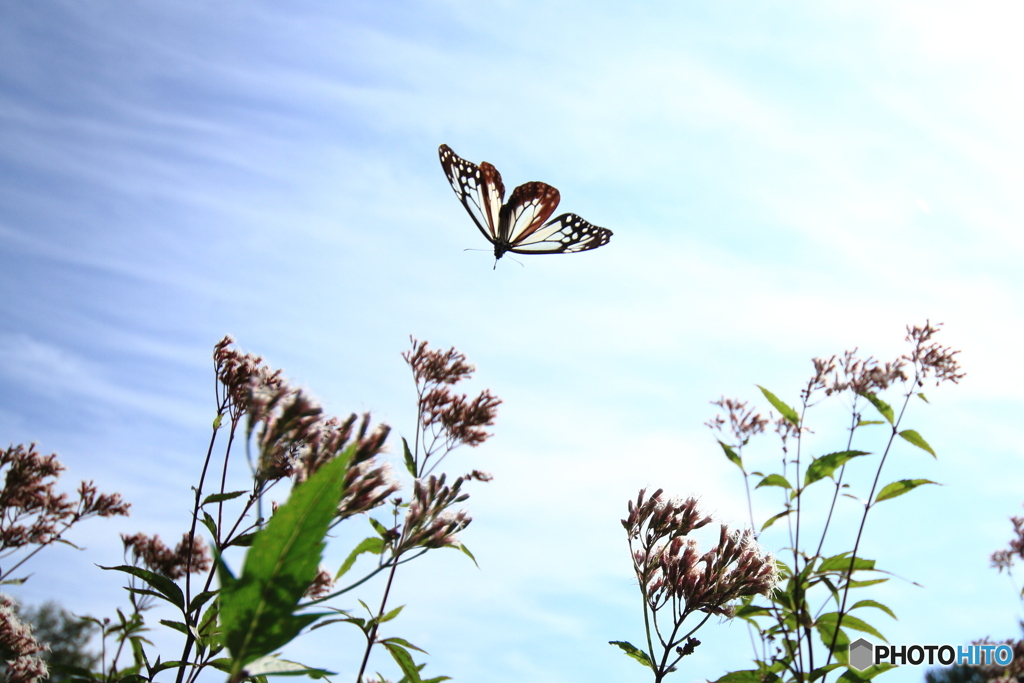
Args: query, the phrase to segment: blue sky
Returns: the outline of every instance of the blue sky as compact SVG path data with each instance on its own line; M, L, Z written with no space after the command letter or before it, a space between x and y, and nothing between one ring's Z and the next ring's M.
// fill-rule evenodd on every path
M413 389L401 357L411 335L463 351L479 369L472 390L488 387L504 400L491 442L453 457L450 470L485 469L496 476L468 502L475 521L464 537L481 566L441 552L401 576L395 604L409 604L393 631L430 651L428 671L478 683L649 680L649 674L609 645L608 640L642 640L642 617L620 520L639 487L700 495L707 508L728 521L744 522L743 483L704 425L719 395L756 398L758 383L794 403L813 358L853 348L886 360L903 352L904 325L944 321L943 342L961 350L967 379L931 392L908 420L938 451L938 461L907 445L882 478L923 477L943 483L880 506L868 523L865 551L884 568L923 586L892 580L872 596L897 612L870 618L893 643L955 643L1016 636L1022 611L1012 583L988 567L988 554L1007 543L1022 496L1020 421L1024 370L1015 364L1024 325L1020 263L1024 250L1021 10L1008 3L608 2L176 3L28 2L0 4L0 440L60 453L72 482L88 478L134 502L131 519L90 521L75 537L88 551L52 550L36 559L33 578L15 594L31 603L54 597L75 611L108 616L124 600L120 578L93 567L120 560L119 531L181 537L213 417L211 349L225 333L313 392L333 414L368 410L406 436L413 432ZM436 153L442 142L470 161L495 163L508 188L536 179L558 186L564 209L615 232L609 246L578 255L494 258L445 180ZM750 662L748 635L742 624L710 624L676 681L712 679ZM334 627L297 642L287 655L349 675L359 633ZM821 453L842 447L839 405L816 429ZM326 563L337 565L361 529L333 544ZM766 437L756 454L765 469L777 462L777 447ZM922 680L923 668L888 673L890 683ZM763 496L758 512L774 512L778 502Z

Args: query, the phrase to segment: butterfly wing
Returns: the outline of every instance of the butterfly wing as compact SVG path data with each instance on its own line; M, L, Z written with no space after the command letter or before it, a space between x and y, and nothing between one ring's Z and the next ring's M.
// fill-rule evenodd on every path
M574 253L597 248L608 244L613 233L608 229L595 226L576 214L567 213L559 216L535 230L512 246L509 251L522 254L547 254Z
M498 241L495 246L502 247L502 251L513 250L520 244L531 241L531 237L542 227L557 207L560 200L560 192L555 188L542 182L529 182L515 188L507 203L502 208L499 218Z
M439 147L440 162L455 193L481 232L490 242L497 245L500 238L499 223L504 194L504 188L500 174L495 167L487 162L483 162L478 166L456 155L445 143Z

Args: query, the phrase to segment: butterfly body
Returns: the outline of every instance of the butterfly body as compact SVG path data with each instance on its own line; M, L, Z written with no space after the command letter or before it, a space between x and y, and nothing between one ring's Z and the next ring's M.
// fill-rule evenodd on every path
M543 182L529 182L515 188L508 200L504 202L505 189L499 172L491 163L483 162L478 166L457 156L446 144L439 147L440 161L453 189L482 234L492 243L496 260L507 252L522 254L545 254L572 253L593 249L607 244L612 234L610 230L592 225L577 215L569 213L548 220L559 204L560 194L557 189Z

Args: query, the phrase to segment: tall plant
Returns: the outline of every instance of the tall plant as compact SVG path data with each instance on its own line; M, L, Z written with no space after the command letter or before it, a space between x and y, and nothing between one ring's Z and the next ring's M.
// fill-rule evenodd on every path
M392 497L388 523L366 515L374 534L357 545L334 573L320 567L328 536L339 524L376 509L402 489L381 457L390 429L383 424L371 429L368 415L343 420L325 416L318 405L263 364L261 358L235 350L227 336L214 348L217 408L213 431L196 487L189 529L175 549L142 534L123 537L128 563L104 569L126 573L131 609L112 620L90 619L102 628L101 669L65 668L78 681L140 683L167 671L179 683L194 683L206 668L220 669L234 683L279 674L303 674L316 678L331 674L325 669L282 659L279 651L305 630L339 622L356 625L366 637L365 652L356 682L375 680L364 676L372 648L382 645L397 664L405 683L437 683L444 675L424 681L412 651L423 651L400 636L382 637L381 626L397 617L403 607L386 609L397 568L436 548L454 547L472 556L457 536L471 521L468 513L451 509L468 498L462 486L470 480L486 481L491 477L476 470L447 484L445 474L430 473L445 456L460 445L478 446L488 438L500 401L486 390L474 399L452 393L451 387L468 378L474 370L456 350L433 351L417 340L404 358L412 369L418 397L415 447L410 449L403 439L405 467L413 478L411 501ZM154 657L144 614L158 602L167 603L178 615L158 623L181 634L184 642L177 658ZM350 593L381 572L388 576L379 608L362 617L328 602ZM229 464L242 439L253 484L246 490L228 490ZM294 484L286 502L263 514L265 496L289 478ZM377 559L359 578L348 578L358 558L366 553ZM240 571L233 571L224 554L238 547L247 550ZM121 652L130 652L131 664L122 665Z
M690 500L683 504L652 500L631 505L626 525L643 601L648 650L642 651L628 643L614 642L631 656L652 669L657 682L699 643L691 635L713 614L738 617L748 621L755 637L755 668L728 673L716 683L808 683L826 680L829 673L843 668L842 681L866 681L891 667L885 663L860 671L848 666L849 631L859 631L883 640L882 634L862 617L869 608L895 616L887 606L870 598L853 599L851 593L888 580L886 573L860 552L869 513L878 505L933 482L924 478L898 480L883 484L882 472L897 443L907 443L935 457L935 452L919 432L904 425L911 399L927 400L921 389L927 383L959 382L963 375L954 351L933 341L940 326L908 327L909 352L888 364L857 357L856 350L826 359L813 359L814 373L801 390L795 407L762 386L759 391L780 416L767 419L743 401L723 398L713 403L725 411L709 422L726 457L740 469L744 479L751 530L731 537L723 529L720 546L699 557L692 539L682 540L690 531L712 520L692 516ZM848 399L851 417L842 444L833 452L814 454L807 443L810 411L825 399ZM779 470L767 473L749 469L744 452L753 437L762 434L771 424L781 441L782 460ZM775 555L778 585L770 580L754 537L778 522L785 522L788 544ZM776 490L781 497L781 510L758 523L753 511L751 481L756 489ZM848 550L830 551L838 515L849 515L857 529ZM847 467L874 462L870 486L856 495L851 492ZM647 617L666 602L673 607L674 625L669 638ZM712 594L737 601L709 601L690 587L701 581L739 587ZM807 508L808 491L830 486L826 510ZM685 633L685 642L677 636L682 619L696 612L703 615L701 622ZM894 385L901 387L895 409L883 395ZM879 445L873 454L861 443L866 441ZM737 563L727 570L722 563L730 556ZM857 501L853 507L840 504L843 498ZM637 539L644 544L639 552L632 547ZM643 528L644 510L651 521ZM662 653L654 646L653 631Z

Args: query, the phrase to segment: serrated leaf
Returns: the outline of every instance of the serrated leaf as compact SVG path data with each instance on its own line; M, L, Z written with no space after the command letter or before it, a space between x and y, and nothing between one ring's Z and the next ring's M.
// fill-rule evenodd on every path
M406 439L402 437L404 461L407 471L415 478L417 477L416 466L413 456Z
M443 675L428 679L423 679L421 683L439 683L446 680L452 680L451 677ZM426 663L415 665L418 673L422 672L426 665ZM411 683L408 677L403 676L398 683ZM384 680L379 674L378 677L382 680Z
M367 518L373 528L382 538L387 536L389 530L385 527L378 521L372 517Z
M746 605L736 608L734 615L741 618L757 616L768 616L772 614L772 612L769 608L753 605Z
M271 675L307 675L315 679L337 674L326 670L314 668L292 661L281 659L275 653L260 658L252 662L245 667L246 676Z
M842 619L841 628L847 628L867 633L876 637L884 642L889 642L876 629L862 620L846 612ZM838 612L832 612L818 617L817 624L831 624L833 628L838 619Z
M894 498L904 494L922 485L929 484L937 484L936 482L925 479L916 479L912 480L901 480L893 482L885 486L878 494L875 499L875 503Z
M405 648L415 650L426 654L430 654L421 648L400 637L390 637L379 641L382 642L393 642ZM417 665L417 669L420 670L426 665L425 664Z
M851 610L861 607L875 607L885 612L894 619L897 618L893 611L885 605L874 600L867 599L863 600L860 600L850 607Z
M353 549L339 569L334 578L336 580L349 571L356 561L359 555L365 553L381 554L384 549L384 543L382 539L378 537L368 537L363 540Z
M768 528L780 519L789 515L792 511L792 508L781 513L775 515L769 519L761 526L761 532Z
M210 665L219 670L226 673L230 673L232 661L228 658L218 658L210 661Z
M184 623L168 620L159 620L161 624L173 629L183 634L188 635L188 629Z
M230 541L229 546L240 547L251 547L255 538L259 532L252 532L239 535Z
M177 660L162 662L158 658L157 662L153 666L151 670L152 674L153 675L169 669L182 667L187 663Z
M845 451L832 453L815 458L808 467L805 474L805 486L826 477L832 477L836 469L840 467L853 458L870 454L867 452L856 450Z
M652 663L647 654L634 646L630 643L625 641L609 641L609 644L617 646L627 655L647 667L654 668Z
M835 662L826 666L819 667L811 671L809 675L809 682L812 683L831 671L846 665L845 663L839 662Z
M823 643L827 648L831 645L834 639L835 647L832 651L833 656L839 661L843 663L848 663L848 646L851 641L841 627L837 632L835 619L828 619L829 615L823 615L815 621L814 625ZM844 617L842 626L847 626L846 617ZM831 616L836 615L833 612Z
M378 623L383 623L392 620L398 616L404 608L404 605L396 608L388 612L381 617L378 621Z
M217 595L218 591L214 590L215 591L204 591L193 597L190 603L188 611L190 614L200 608L209 600Z
M863 671L858 671L849 667L837 680L847 683L865 683L878 675L895 667L887 662L883 662L869 667Z
M719 440L718 442L722 449L728 459L739 467L742 471L744 468L741 457L739 456L731 446Z
M794 425L800 427L800 422L797 411L777 398L772 392L761 386L757 385L766 398L780 413L783 417Z
M781 487L785 489L791 489L792 487L786 478L781 475L773 473L763 478L760 483L757 484L755 488L759 488L767 486L774 486Z
M818 572L821 573L832 571L839 571L846 572L851 569L850 552L847 551L825 559L818 568ZM854 571L861 570L869 571L874 570L876 561L860 557L858 557L854 560L852 568Z
M326 614L295 614L302 597L317 575L327 532L345 490L344 481L350 459L355 450L354 444L321 467L306 481L294 488L289 498L270 519L266 527L256 534L239 578L225 577L226 565L220 560L221 575L220 616L225 643L232 655L232 676L237 676L247 664L280 648L296 637L301 630Z
M184 609L184 596L180 588L169 578L148 570L133 566L121 565L122 566L111 567L99 566L105 570L112 570L125 572L143 580L155 590L159 596L167 600L180 609Z
M130 593L137 595L141 595L150 596L166 600L166 597L162 595L162 594L152 590L138 588L126 587L126 590Z
M762 683L762 678L757 670L743 670L739 671L734 671L726 674L712 683Z
M898 433L900 436L910 443L924 450L933 456L937 458L937 456L934 451L918 432L909 429Z
M219 612L219 607L217 602L213 602L206 609L199 621L198 630L203 636L211 635L216 632L217 625L216 618Z
M234 499L249 492L244 490L242 491L238 491L226 493L220 493L208 495L202 502L201 507L211 503L217 503Z
M859 395L867 399L878 411L886 420L890 425L894 424L894 413L892 408L884 401L877 397L874 393L868 392L858 392Z
M203 510L203 517L202 522L206 528L210 531L212 538L217 539L218 535L217 526L215 521L209 513Z
M403 672L406 678L412 683L423 683L419 675L419 671L409 652L399 645L394 643L384 642L384 646L392 656Z

